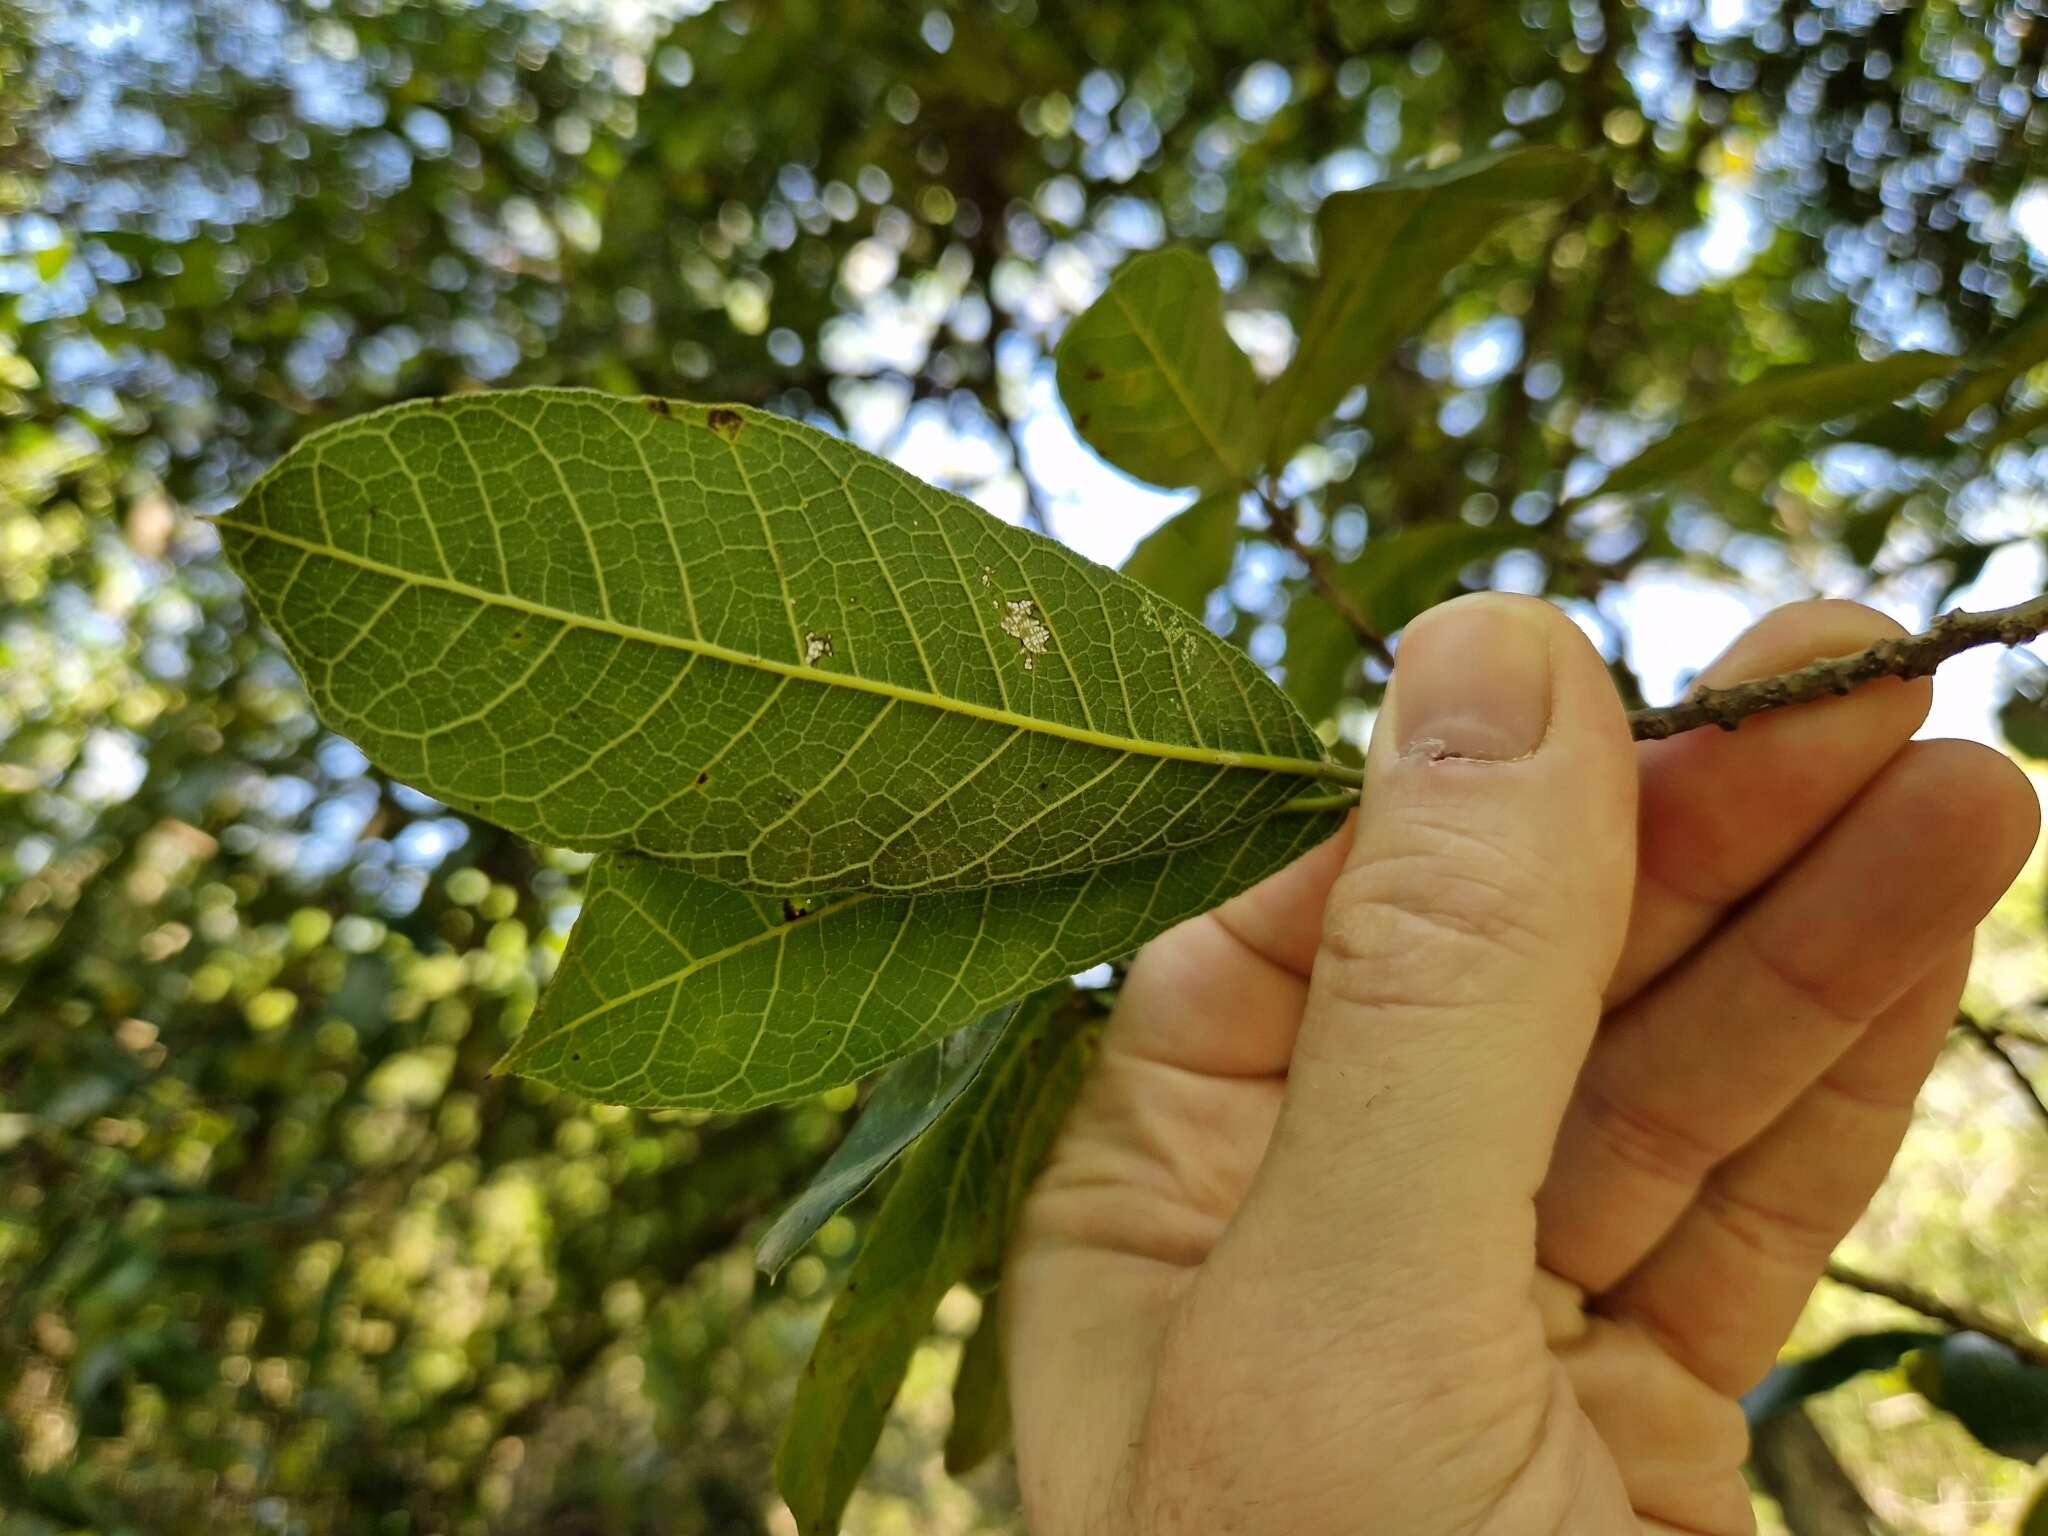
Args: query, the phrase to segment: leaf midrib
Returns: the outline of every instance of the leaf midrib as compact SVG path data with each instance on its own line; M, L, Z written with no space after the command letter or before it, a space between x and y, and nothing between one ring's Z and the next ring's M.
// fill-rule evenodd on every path
M335 546L226 516L213 518L214 525L342 563L399 582L522 613L546 621L710 659L824 687L837 687L1112 751L1217 766L1285 773L1336 783L1356 784L1357 774L1337 763L1127 737L874 679L758 656L706 640L688 638L584 614L400 567Z
M1147 329L1145 323L1122 294L1118 294L1113 286L1104 291L1112 297L1130 325L1132 332L1142 344L1212 455L1229 476L1243 473L1240 466L1232 462L1221 439L1214 430Z

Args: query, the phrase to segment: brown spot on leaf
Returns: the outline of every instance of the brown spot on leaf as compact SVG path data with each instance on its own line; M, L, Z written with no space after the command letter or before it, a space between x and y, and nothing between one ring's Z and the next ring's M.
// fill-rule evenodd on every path
M648 396L644 402L649 410L657 416L665 418L671 416L671 407L668 401L660 397Z
M725 407L714 407L707 412L705 420L708 427L730 442L736 438L744 424L743 419L738 411Z
M708 782L710 776L708 771L700 771L695 780L696 785L702 786Z
M808 908L785 897L782 901L782 914L784 922L793 922L808 914Z
M1105 371L1100 365L1092 365L1082 369L1080 377L1086 382L1096 382L1102 380L1105 376Z

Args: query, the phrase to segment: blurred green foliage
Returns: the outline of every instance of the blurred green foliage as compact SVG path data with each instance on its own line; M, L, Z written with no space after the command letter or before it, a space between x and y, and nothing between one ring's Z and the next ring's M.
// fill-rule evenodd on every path
M1093 514L1018 473L1023 443L1061 445L1049 349L1123 255L1173 239L1209 251L1234 333L1268 373L1287 354L1311 277L1315 211L1329 193L1520 137L1589 153L1601 172L1585 198L1509 225L1451 279L1436 317L1286 470L1306 540L1344 567L1382 539L1471 550L1462 579L1557 594L1606 632L1630 689L1611 594L1640 563L1675 562L1779 595L1871 584L1935 603L2005 545L2037 541L2048 389L2027 192L2044 172L2048 22L2030 2L1403 0L986 1L740 0L639 9L445 0L17 0L0 7L0 1513L9 1532L780 1532L767 1451L853 1223L838 1218L771 1293L742 1246L835 1143L850 1096L738 1121L608 1110L486 1073L529 1012L578 900L579 860L532 851L382 778L319 726L222 567L204 520L308 426L400 396L542 381L762 404L841 430L1007 512L1071 529ZM1928 1124L1862 1239L1990 1305L2048 1304L2035 1126L1982 1111L2011 1088L1964 1061L1938 1080ZM1860 421L1825 452L1767 421L1671 493L1574 503L1663 424L1777 369L1908 347L1975 356L1972 382ZM1227 555L1189 602L1345 721L1373 695L1285 549L1212 516L1192 545ZM1014 1529L1000 1470L964 1495L937 1480L949 1344L922 1352L853 1523L863 1532ZM1888 1389L1862 1379L1825 1401L1824 1423L1906 1520L1975 1478L1969 1529L2010 1526L2025 1480L1927 1431L1903 1459L1867 1420ZM2040 996L2038 891L2009 903L1986 1001L2021 1008ZM939 1314L949 1340L972 1330L973 1300L956 1293ZM1904 1320L1843 1315L1834 1301L1810 1330Z

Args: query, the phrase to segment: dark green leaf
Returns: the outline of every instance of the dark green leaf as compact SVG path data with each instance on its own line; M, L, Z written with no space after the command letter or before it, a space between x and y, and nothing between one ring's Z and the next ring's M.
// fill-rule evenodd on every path
M1938 1346L1947 1335L1922 1330L1889 1330L1849 1336L1820 1354L1781 1363L1740 1401L1748 1422L1754 1428L1812 1396L1832 1390L1862 1373L1893 1368L1911 1351Z
M2015 690L2000 707L1998 717L2001 733L2008 744L2021 755L2038 760L2048 760L2048 700L2032 689L2022 688Z
M948 1472L957 1475L967 1472L1004 1449L1011 1439L1007 1381L1002 1358L999 1310L995 1296L985 1298L979 1323L964 1345L952 1392L953 1416L944 1447L944 1464Z
M1752 433L1772 424L1813 429L1835 420L1878 408L1957 368L1958 358L1930 352L1899 352L1874 360L1778 368L1716 401L1610 472L1593 495L1631 495L1681 479L1724 456Z
M1263 448L1256 384L1249 361L1223 326L1220 287L1210 262L1190 250L1174 248L1137 256L1120 267L1101 296L1069 326L1057 350L1057 386L1078 434L1110 463L1137 478L1163 486L1214 489L1244 481L1258 468Z
M1230 491L1206 497L1168 520L1139 543L1122 567L1122 572L1196 616L1201 617L1208 594L1228 580L1238 542L1238 492Z
M313 434L217 526L263 615L285 640L323 717L395 777L539 841L657 857L721 882L774 893L961 888L1081 869L1174 842L1194 842L1242 825L1329 772L1312 731L1252 662L1133 583L815 429L753 411L622 399L579 390L531 390L404 404Z
M2032 1462L2048 1456L2048 1369L2024 1358L2001 1342L1973 1332L1957 1332L1912 1362L1908 1379L1932 1402L1955 1417L1986 1449L2014 1459Z
M928 1330L934 1309L950 1286L999 1261L1012 1211L1008 1191L1035 1171L1087 1068L1099 1019L1092 1003L1062 988L1025 1010L998 1046L982 1076L960 1097L906 1159L871 1227L803 1374L777 1457L777 1482L803 1536L836 1533L840 1516L869 1459L917 1344Z
M1306 441L1353 386L1372 383L1401 341L1417 332L1436 309L1445 277L1506 220L1583 192L1592 177L1590 164L1580 157L1548 146L1505 149L1327 198L1318 217L1318 276L1299 326L1301 342L1293 361L1267 395L1266 414L1271 423L1270 460L1282 461Z
M757 1246L756 1264L772 1278L815 1234L826 1221L868 1188L934 1121L972 1081L1015 1014L1015 1005L1006 1005L898 1062L877 1086L854 1125L806 1189L775 1221Z
M529 1030L501 1065L601 1101L743 1110L848 1083L1039 987L1125 952L1284 866L1335 831L1340 812L1279 813L1234 838L1041 881L908 897L866 893L827 899L807 909L714 884L645 860L608 856L594 865L581 918Z

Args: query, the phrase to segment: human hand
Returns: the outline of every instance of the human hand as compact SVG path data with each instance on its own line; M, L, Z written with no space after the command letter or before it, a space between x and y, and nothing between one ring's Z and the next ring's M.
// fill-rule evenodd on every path
M1444 606L1411 625L1368 763L1363 809L1348 832L1265 884L1152 942L1133 963L1091 1079L1026 1206L1000 1293L1026 1513L1034 1536L1380 1533L1390 1536L1735 1536L1752 1531L1738 1396L1766 1372L1829 1254L1883 1176L1954 1013L1975 925L2024 862L2038 827L2032 787L1998 753L1958 742L1907 742L1928 708L1928 684L1891 682L1719 731L1633 745L1603 663L1563 615L1535 600L1482 596ZM1708 672L1720 684L1859 649L1895 628L1854 604L1811 602L1770 615Z

